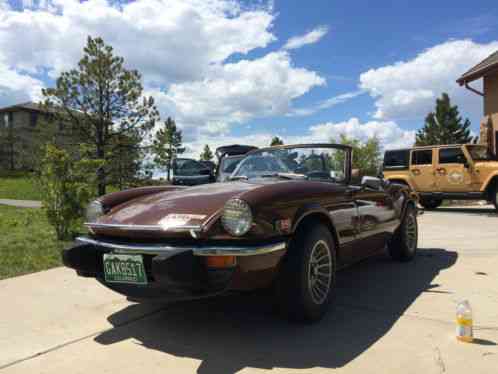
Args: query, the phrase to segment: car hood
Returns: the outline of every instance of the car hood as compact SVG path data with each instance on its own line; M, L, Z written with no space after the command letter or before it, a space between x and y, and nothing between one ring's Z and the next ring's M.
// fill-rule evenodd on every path
M169 226L177 226L204 225L222 209L226 201L243 193L257 188L262 185L240 181L242 182L234 182L207 184L179 190L162 192L156 194L138 197L114 207L109 213L99 219L98 224L117 225L137 225L150 226L159 225L165 229Z
M498 169L498 161L478 161L475 163L476 167L484 168L497 169Z

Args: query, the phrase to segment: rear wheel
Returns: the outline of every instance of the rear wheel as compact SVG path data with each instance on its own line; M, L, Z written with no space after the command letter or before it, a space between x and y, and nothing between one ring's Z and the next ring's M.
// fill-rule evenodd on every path
M308 224L300 229L292 241L282 265L276 285L277 298L280 310L289 320L304 322L313 322L322 318L328 308L335 283L336 259L335 245L331 234L327 227L321 224Z
M394 234L388 246L389 253L392 258L398 261L409 261L413 259L416 253L418 244L418 230L417 213L415 207L411 204L406 207L405 215L401 224Z
M442 203L443 200L441 199L436 199L432 198L434 199L422 199L420 200L420 204L426 209L430 210L438 208Z

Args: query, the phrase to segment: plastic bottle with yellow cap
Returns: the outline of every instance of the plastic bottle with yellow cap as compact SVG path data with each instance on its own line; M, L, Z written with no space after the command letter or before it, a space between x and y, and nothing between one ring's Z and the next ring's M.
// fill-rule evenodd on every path
M461 341L466 342L473 342L473 323L472 310L470 304L467 300L465 300L458 303L456 311L456 319L457 325L456 334L456 338Z

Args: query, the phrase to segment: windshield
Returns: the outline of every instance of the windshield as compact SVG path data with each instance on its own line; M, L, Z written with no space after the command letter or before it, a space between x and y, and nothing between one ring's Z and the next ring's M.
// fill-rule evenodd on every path
M238 163L246 156L243 155L239 156L235 156L227 157L223 158L221 162L220 171L225 174L226 173L231 174L235 169L238 164Z
M467 146L473 160L478 161L482 161L493 160L493 158L491 154L486 146L476 145L469 145L471 146Z
M232 179L243 178L252 178L284 175L288 177L294 176L309 179L317 179L338 182L344 181L346 177L346 150L339 148L335 148L315 147L312 146L308 147L282 148L262 150L254 152L244 158L235 170L231 177Z

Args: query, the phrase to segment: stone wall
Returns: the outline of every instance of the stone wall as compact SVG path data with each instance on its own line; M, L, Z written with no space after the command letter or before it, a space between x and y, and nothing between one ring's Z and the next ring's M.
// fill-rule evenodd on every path
M36 161L37 153L34 147L38 147L37 143L40 123L43 122L43 114L26 110L19 110L8 113L0 113L0 169L5 170L32 170Z

